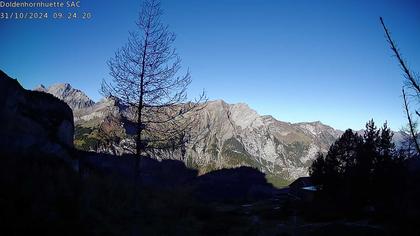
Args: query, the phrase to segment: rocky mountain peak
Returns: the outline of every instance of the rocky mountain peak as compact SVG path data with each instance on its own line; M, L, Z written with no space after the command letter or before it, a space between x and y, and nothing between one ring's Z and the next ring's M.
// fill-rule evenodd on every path
M62 100L65 102L74 110L82 109L87 108L93 106L95 102L93 101L83 92L81 90L75 89L69 84L67 83L56 83L47 88L43 85L38 86L33 90L49 93Z
M79 91L82 93L80 90L73 89L71 85L67 83L57 83L52 85L48 88L48 92L51 93L56 96L64 97L70 95L75 92Z
M263 125L262 119L260 115L254 110L250 108L247 104L243 103L239 103L237 104L230 105L230 107L231 119L239 126L243 129L249 127L258 127Z
M39 85L33 90L43 92L47 92L47 88L42 84Z

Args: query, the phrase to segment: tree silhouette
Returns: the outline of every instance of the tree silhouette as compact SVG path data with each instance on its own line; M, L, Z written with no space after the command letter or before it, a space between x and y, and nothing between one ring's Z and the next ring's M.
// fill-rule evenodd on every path
M363 137L350 129L345 131L343 135L332 145L326 155L319 154L310 168L310 174L315 184L319 186L322 192L331 199L346 202L345 206L352 211L361 208L370 204L384 202L386 197L393 196L392 189L389 185L396 186L401 162L399 162L392 139L393 134L385 122L381 130L377 128L373 120L367 122Z
M310 174L313 179L315 184L323 186L321 188L330 194L336 194L341 187L346 175L353 169L356 167L357 155L360 150L360 147L362 143L362 138L350 129L348 129L343 134L330 148L328 152L325 156L320 153L317 156L310 169Z
M192 80L189 72L180 74L181 60L172 44L175 40L175 34L169 31L167 26L161 22L162 11L158 0L145 0L137 22L137 31L130 32L128 43L116 52L114 57L109 60L108 64L112 78L111 82L103 81L101 90L105 96L118 98L121 104L130 108L132 112L130 119L134 122L136 127L135 144L136 155L147 154L148 150L162 149L182 144L185 140L185 134L194 122L193 113L200 108L201 102L205 100L204 91L198 99L189 103L186 91Z

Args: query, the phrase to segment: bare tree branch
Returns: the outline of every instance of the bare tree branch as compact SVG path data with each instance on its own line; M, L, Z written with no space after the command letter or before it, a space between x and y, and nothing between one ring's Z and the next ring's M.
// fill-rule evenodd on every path
M380 20L385 32L387 40L390 45L391 49L396 57L402 69L405 74L405 77L410 81L411 85L416 91L417 94L420 93L420 87L418 82L414 77L413 73L409 70L406 64L402 58L397 48L395 43L392 39L389 31L385 25L382 17L380 17Z
M415 145L417 152L420 153L420 147L418 143L417 136L418 136L416 131L415 130L413 122L411 118L410 112L409 110L408 103L406 97L405 91L403 88L402 91L404 101L404 105L407 117L409 123L409 127L411 135L413 139L413 141Z

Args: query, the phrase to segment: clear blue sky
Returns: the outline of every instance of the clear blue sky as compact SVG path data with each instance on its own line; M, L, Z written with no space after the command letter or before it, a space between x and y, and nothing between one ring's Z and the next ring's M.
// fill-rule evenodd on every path
M319 120L338 129L361 129L369 118L373 118L379 123L387 120L392 128L397 130L405 124L401 95L402 74L387 45L379 21L379 16L383 16L402 52L412 69L420 72L420 2L404 0L386 1L359 1L213 0L162 0L162 6L165 12L163 19L177 35L176 47L183 60L183 67L192 71L193 81L189 93L192 97L205 88L209 99L223 99L230 103L245 102L261 114L269 114L280 120L294 122ZM93 19L88 21L20 20L0 20L0 68L13 77L18 79L26 88L33 88L39 84L49 85L58 82L67 82L84 91L96 101L101 97L98 92L102 78L109 78L106 62L128 38L128 31L134 29L140 5L138 0L115 1L93 0L82 0L82 9L92 11Z

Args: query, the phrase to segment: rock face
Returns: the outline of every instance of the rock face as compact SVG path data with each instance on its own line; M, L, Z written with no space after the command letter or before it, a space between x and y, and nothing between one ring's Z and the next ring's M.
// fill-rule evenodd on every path
M69 105L72 110L76 110L86 108L92 106L94 103L86 94L79 90L72 88L70 84L66 83L57 83L47 88L43 85L41 85L34 89L36 91L45 92L51 94L60 99L64 101Z
M72 111L68 105L62 101L49 94L36 91L30 91L23 89L17 81L11 78L2 71L0 71L0 122L1 126L0 133L0 148L2 153L15 153L28 154L35 150L50 154L56 154L62 157L65 150L73 148L73 138L74 132L73 115Z
M205 172L226 167L253 166L268 174L276 175L290 180L307 174L308 169L317 152L326 152L331 144L341 135L341 131L336 130L319 122L299 123L295 124L279 121L270 116L260 116L245 104L228 104L220 100L209 102L200 113L200 122L196 132L201 134L197 142L191 143L187 150L185 162L189 165L200 169Z

